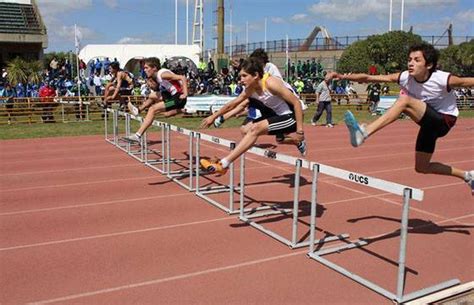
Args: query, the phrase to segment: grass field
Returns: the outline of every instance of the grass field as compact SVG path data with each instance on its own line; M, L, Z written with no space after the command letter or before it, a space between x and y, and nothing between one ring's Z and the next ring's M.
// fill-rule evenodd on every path
M98 135L104 133L104 123L100 120L94 120L96 121L82 122L56 123L46 124L41 123L27 124L16 124L0 126L1 131L0 136L0 140L11 139L31 138L52 137L68 136L91 135ZM193 129L198 129L203 117L176 117L167 119L157 117L158 120L170 123L184 128ZM343 114L349 108L346 106L335 106L333 109L333 122L336 124L343 124ZM361 122L369 122L378 117L370 115L367 111L363 110L358 111L353 108L350 108ZM240 126L243 117L227 120L222 128L227 128ZM312 116L316 110L315 106L311 106L305 112L304 122L309 124ZM474 118L474 110L466 111L461 111L460 118ZM323 114L318 124L325 124L325 114ZM138 129L138 124L132 121L132 130Z

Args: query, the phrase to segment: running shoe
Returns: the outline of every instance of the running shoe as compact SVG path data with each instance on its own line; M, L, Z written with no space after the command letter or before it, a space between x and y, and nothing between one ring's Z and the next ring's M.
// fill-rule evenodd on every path
M328 128L333 128L334 126L334 125L330 123L325 126Z
M136 116L138 116L139 112L139 109L130 102L129 101L127 105L130 112L131 113Z
M472 170L468 172L467 171L465 179L466 183L470 186L471 190L471 193L474 197L474 170Z
M312 124L310 125L315 126L317 125L315 121L314 122L312 118L311 123Z
M124 138L126 141L134 143L141 143L141 137L136 134L134 134Z
M297 144L297 148L301 155L302 156L306 156L307 150L307 146L305 140L302 140L301 142Z
M226 174L227 170L227 168L223 168L223 167L220 161L214 160L204 159L200 159L200 163L203 168L208 172L211 173L217 173L222 175Z
M220 127L224 122L225 120L223 116L221 116L217 117L214 121L213 124L215 128L220 128Z
M357 147L361 145L367 137L367 132L364 127L359 124L353 114L349 110L344 114L344 119L345 123L349 130L350 134L350 140L353 147Z

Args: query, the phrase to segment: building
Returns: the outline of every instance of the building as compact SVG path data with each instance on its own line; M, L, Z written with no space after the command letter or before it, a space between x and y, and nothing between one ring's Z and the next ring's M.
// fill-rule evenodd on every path
M20 57L29 60L37 60L42 58L43 54L43 50L47 48L48 44L47 30L43 22L35 0L0 0L0 67L5 66L8 61L16 57Z

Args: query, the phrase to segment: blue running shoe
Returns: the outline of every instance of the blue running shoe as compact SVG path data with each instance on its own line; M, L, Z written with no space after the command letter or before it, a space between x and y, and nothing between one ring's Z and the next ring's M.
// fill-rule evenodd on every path
M344 121L349 130L350 134L350 140L353 147L357 147L361 145L367 137L368 136L366 131L364 127L360 125L359 124L353 114L349 111L347 111L344 116Z
M297 147L301 155L301 156L305 156L307 151L307 148L305 140L302 140L298 145L297 143Z

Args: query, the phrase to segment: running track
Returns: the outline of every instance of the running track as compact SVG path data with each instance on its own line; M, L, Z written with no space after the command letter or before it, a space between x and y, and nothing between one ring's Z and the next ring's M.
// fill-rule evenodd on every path
M2 141L0 151L0 304L223 304L392 304L391 301L306 257L307 248L293 250L217 209L105 142L102 136L76 137ZM425 201L411 203L408 241L406 293L457 277L462 283L474 280L474 200L465 184L454 178L414 173L413 166L416 125L408 121L401 121L383 130L358 149L349 146L346 128L340 125L333 129L305 126L310 151L307 159L425 190ZM397 233L401 211L401 198L375 190L366 189L329 177L321 176L319 187L318 233L350 233L351 239L372 238L367 247L325 257L391 291L395 291L399 240ZM247 170L247 195L255 201L284 203L292 200L292 167L248 155ZM474 169L474 119L463 119L446 137L439 141L434 159L467 169ZM310 173L304 170L301 185L302 216L300 234L303 238L308 231L303 222L309 222L309 210L304 203L310 201ZM261 223L283 234L288 234L291 221L288 217L277 216L262 219ZM238 129L221 129L204 131L224 138L239 139ZM175 152L182 153L187 145L186 139L177 135L173 140ZM222 156L224 150L203 146L203 154ZM295 147L276 147L277 151L296 155ZM263 137L259 144L274 144L272 137Z

